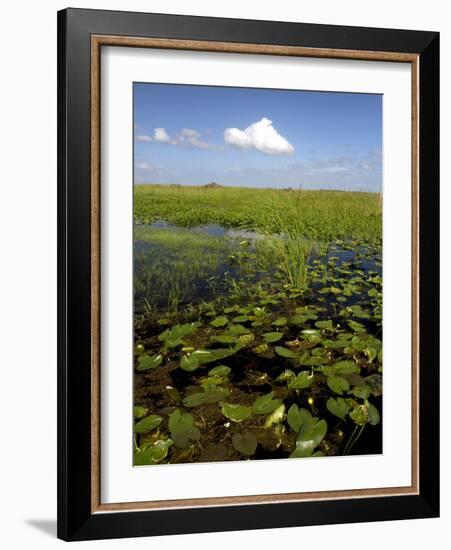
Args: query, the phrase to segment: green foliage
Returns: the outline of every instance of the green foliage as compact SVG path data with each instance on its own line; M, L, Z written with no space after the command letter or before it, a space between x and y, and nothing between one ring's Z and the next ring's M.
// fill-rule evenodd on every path
M152 356L146 355L148 354L144 354L139 356L138 361L137 370L141 372L158 367L162 363L163 359L162 354L157 354Z
M154 415L150 415L143 418L136 423L134 427L134 432L140 434L149 433L161 424L163 420L162 416Z
M169 448L175 443L169 438L165 440L160 440L149 446L145 446L144 449L137 449L134 454L134 466L153 465L157 464L163 460L167 456Z
M198 428L193 425L193 416L179 409L177 409L170 414L169 419L168 426L171 433L171 437L177 447L186 448L189 444L191 440L196 441L200 439L201 434Z
M230 404L221 402L220 404L222 412L226 417L234 422L241 422L250 418L253 416L253 411L251 407L248 407L237 404Z
M234 448L242 454L246 456L250 456L254 454L258 445L258 441L256 437L251 431L246 431L242 433L237 433L233 434L232 439L232 443Z
M282 400L278 398L274 398L274 391L269 392L269 393L259 397L255 400L252 406L252 411L253 409L254 414L261 415L272 413L282 402Z

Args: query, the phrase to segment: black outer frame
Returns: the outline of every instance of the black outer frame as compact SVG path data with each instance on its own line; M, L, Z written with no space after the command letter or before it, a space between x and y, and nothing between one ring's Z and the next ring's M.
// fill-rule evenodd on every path
M64 540L79 540L204 532L435 517L439 515L439 172L439 33L429 32L155 14L76 9L58 11L58 537ZM91 312L90 141L90 34L181 39L407 53L418 54L420 62L419 103L419 162L420 339L420 363L419 465L420 495L402 496L179 509L101 513L91 514L91 444L89 435L91 431Z

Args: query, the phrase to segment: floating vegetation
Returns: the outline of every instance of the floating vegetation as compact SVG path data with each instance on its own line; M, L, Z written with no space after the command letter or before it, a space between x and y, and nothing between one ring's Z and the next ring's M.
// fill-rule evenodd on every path
M376 197L366 193L302 192L217 188L137 186L135 194L135 234L134 465L276 458L297 458L382 453L382 292L380 218Z

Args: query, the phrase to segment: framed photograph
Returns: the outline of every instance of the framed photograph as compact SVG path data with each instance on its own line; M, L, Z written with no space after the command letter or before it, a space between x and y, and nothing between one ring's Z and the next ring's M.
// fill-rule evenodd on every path
M59 344L58 397L58 537L75 540L433 517L439 514L438 202L439 198L439 34L431 32L91 10L67 9L58 13Z

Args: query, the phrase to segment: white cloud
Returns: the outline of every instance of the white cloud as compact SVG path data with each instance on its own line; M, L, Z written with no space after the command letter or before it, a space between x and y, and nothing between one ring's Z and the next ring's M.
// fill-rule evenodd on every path
M153 141L151 137L147 135L137 135L135 139L139 142L149 142Z
M206 149L217 151L223 150L223 148L214 144L205 142L200 139L201 134L196 130L188 128L184 128L178 133L174 139L171 139L165 128L155 128L154 131L153 136L145 135L137 135L135 139L139 142L156 142L195 148Z
M140 170L150 170L154 167L153 166L151 163L147 162L143 161L145 162L137 162L136 164L136 168Z
M168 134L164 128L155 128L154 131L153 140L157 142L166 143L171 143L171 140Z
M225 143L232 145L241 149L247 149L254 148L268 155L289 155L293 154L295 149L288 141L288 140L279 134L272 125L272 121L264 117L259 121L252 124L244 130L236 128L226 128L224 131L224 139Z
M193 129L187 128L183 128L180 133L181 136L191 138L198 138L200 137L200 133L197 131Z

